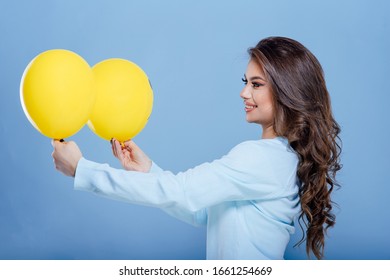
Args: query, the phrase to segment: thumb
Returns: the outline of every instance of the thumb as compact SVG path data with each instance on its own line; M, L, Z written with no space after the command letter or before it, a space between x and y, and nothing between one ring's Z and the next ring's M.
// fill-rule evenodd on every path
M59 140L57 139L53 139L51 140L51 144L54 148L58 147L59 144L64 143L65 143L63 139Z
M143 152L139 146L133 141L131 140L127 140L129 141L124 142L125 148L134 155L141 155Z
M51 142L52 146L54 147L60 143L64 143L65 144L66 143L64 139L52 139Z
M137 147L137 146L131 139L129 140L128 140L123 143L126 148L131 150L132 149L136 149Z

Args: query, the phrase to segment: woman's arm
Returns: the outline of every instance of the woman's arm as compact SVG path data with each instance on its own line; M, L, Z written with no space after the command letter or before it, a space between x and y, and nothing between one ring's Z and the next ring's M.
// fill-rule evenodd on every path
M114 155L118 158L122 165L126 170L130 170L143 172L158 173L163 172L163 170L150 160L148 156L132 141L128 141L122 146L114 138L111 142ZM74 177L76 172L76 168L79 164L79 160L83 161L82 154L80 150L75 142L61 142L53 139L52 143L54 150L52 155L55 163L56 169L68 176ZM206 209L200 209L202 210L192 212L182 208L173 205L171 206L167 206L162 208L164 211L176 218L191 224L194 225L204 225L207 221L207 213ZM76 179L75 181L75 187L77 186Z
M133 203L157 207L164 209L169 208L185 209L190 212L195 212L226 201L249 200L268 200L289 194L284 191L295 183L297 158L295 154L287 154L285 146L273 144L272 145L249 142L245 142L235 147L228 155L209 163L205 163L187 171L176 174L166 171L155 173L146 173L114 169L106 164L100 164L83 159L79 161L76 172L75 183L75 189L90 191L100 195Z
M168 207L163 209L161 210L163 210L170 215L180 220L195 226L206 225L207 223L207 209L202 209L196 212L191 212L185 209L180 208L176 207ZM159 173L164 171L154 162L153 161L149 172L152 173Z
M286 152L286 146L276 142L264 141L248 141L237 146L227 155L210 163L205 163L187 171L176 174L166 171L155 173L147 173L114 169L106 164L99 164L82 158L78 160L74 183L75 189L94 192L99 195L132 203L158 207L164 209L179 209L194 213L226 201L249 200L268 200L296 193L296 189L286 190L289 186L293 186L296 179L296 170L297 158L295 154ZM63 151L62 147L56 147L53 156L57 162L63 162L62 156L72 158L71 154L78 154L71 148L75 145L59 144L66 145L70 148Z

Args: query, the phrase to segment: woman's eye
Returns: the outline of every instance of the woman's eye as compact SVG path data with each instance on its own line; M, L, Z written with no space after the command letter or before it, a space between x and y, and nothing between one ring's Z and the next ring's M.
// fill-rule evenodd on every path
M254 82L252 82L252 87L255 88L260 88L258 87L263 86L263 84Z
M245 85L246 83L247 85L248 81L246 78L242 78L242 82L243 81Z

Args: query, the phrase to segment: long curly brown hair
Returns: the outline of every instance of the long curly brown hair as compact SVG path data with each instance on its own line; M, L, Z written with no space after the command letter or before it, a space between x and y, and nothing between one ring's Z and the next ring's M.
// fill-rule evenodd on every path
M260 41L255 47L248 50L251 60L257 63L263 71L272 89L275 113L273 127L276 135L286 137L290 145L298 155L299 161L297 175L302 184L299 191L301 207L301 211L298 219L303 232L303 238L296 244L299 245L306 241L306 251L309 258L311 251L318 260L324 257L325 236L327 229L335 225L335 216L332 210L331 194L335 186L339 186L335 178L336 174L341 168L340 162L341 142L339 137L340 129L332 114L330 98L325 82L323 70L319 62L313 54L299 42L285 37L270 37Z

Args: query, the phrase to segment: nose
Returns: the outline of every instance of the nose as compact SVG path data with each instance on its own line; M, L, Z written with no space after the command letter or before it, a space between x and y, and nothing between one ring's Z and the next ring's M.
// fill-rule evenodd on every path
M246 84L242 90L241 89L240 97L245 100L251 98L251 96L252 96L249 88Z

